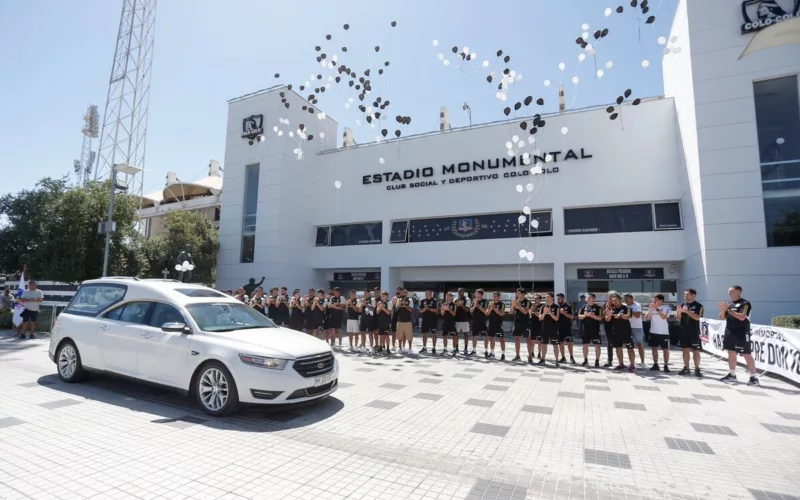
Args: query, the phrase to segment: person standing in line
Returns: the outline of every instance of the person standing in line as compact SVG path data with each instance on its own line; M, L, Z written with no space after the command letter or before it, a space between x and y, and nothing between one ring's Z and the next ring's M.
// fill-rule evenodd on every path
M413 328L413 306L411 299L408 295L407 290L403 289L404 293L398 302L396 314L397 320L397 337L400 343L400 352L408 356L412 354Z
M13 298L10 294L10 290L9 287L5 287L3 293L0 297L0 312L9 311L13 310L14 303Z
M266 302L264 296L264 292L262 287L257 287L254 292L252 297L249 302L249 305L259 312L264 315L266 314L265 308Z
M614 334L613 329L613 322L611 319L607 319L611 310L611 296L609 292L607 301L603 308L603 319L602 323L604 332L606 337L607 353L607 363L603 366L606 368L614 367L613 360L614 349L613 344L613 338Z
M370 350L374 351L376 342L375 336L375 305L373 297L371 295L371 291L367 286L364 290L362 299L358 303L358 309L360 313L360 324L361 336L359 350L367 352L366 343L366 338L369 334Z
M282 286L280 290L280 294L276 300L277 305L276 322L279 326L287 326L289 321L289 303L290 299L288 295L288 290L286 286Z
M270 294L268 298L266 303L267 315L269 319L273 321L276 325L278 324L277 315L278 314L277 303L278 288L274 287L270 289Z
M422 301L420 306L421 316L421 328L423 347L420 351L420 354L425 354L428 352L427 347L427 341L429 332L432 337L432 347L431 354L436 355L437 333L437 326L439 315L439 311L438 300L434 298L432 290L426 290L426 296Z
M348 298L345 304L345 311L347 320L346 325L346 329L348 336L350 352L356 352L357 338L360 332L359 311L356 294L356 290L350 289L348 293ZM354 337L356 338L354 342Z
M520 348L521 350L521 339L525 337L526 341L530 338L530 318L529 314L530 302L526 297L526 291L522 288L516 289L516 299L512 300L511 308L514 315L514 323L513 334L515 342L515 356L511 362L521 361ZM530 353L529 354L529 361L531 360Z
M464 342L464 355L468 356L469 337L470 333L469 326L471 301L465 294L464 288L459 288L457 292L458 294L456 301L456 329L458 334L463 334ZM456 355L458 352L458 338L455 338Z
M559 307L559 335L560 363L566 363L565 352L565 344L568 349L571 364L576 364L574 357L574 345L572 333L572 323L575 317L573 307L566 301L563 292L557 295L557 303Z
M390 357L392 353L389 347L389 336L391 324L393 301L389 299L388 291L382 291L380 298L376 303L377 329L379 336L379 344L377 354L384 353Z
M603 311L595 302L596 296L593 294L589 294L587 303L579 310L579 318L583 326L582 341L582 346L584 358L582 366L588 366L588 353L590 344L594 345L595 351L595 367L600 367L601 348L600 325L603 320Z
M631 310L620 300L620 296L617 294L612 297L612 305L611 310L606 313L606 318L612 320L613 324L613 331L614 345L619 363L614 371L620 371L625 370L623 354L623 347L627 348L630 362L629 372L635 372L635 355L633 347L633 342L630 324Z
M390 309L392 314L391 323L391 331L392 349L395 350L397 349L397 341L396 328L397 320L396 316L397 310L397 304L398 300L402 297L402 287L397 286L395 295L392 299L392 308Z
M333 290L333 296L329 299L327 308L329 312L329 328L328 330L330 339L331 347L334 346L335 341L338 341L338 348L342 350L342 326L344 319L344 302L339 287L335 287Z
M20 339L25 339L25 328L27 324L29 328L29 338L34 340L36 326L40 305L44 298L43 292L37 288L37 282L31 279L28 284L28 289L24 291L18 300L23 303L24 308L21 314L22 322L18 328L17 335Z
M472 356L476 355L476 349L478 336L483 336L485 357L488 357L488 331L486 323L488 302L484 297L484 289L478 289L475 293L475 298L470 309L470 313L472 318L472 350L469 355Z
M244 288L240 287L241 288L238 288L234 296L235 299L246 304L249 304L249 298L245 293L245 292Z
M633 342L639 353L640 359L640 367L644 369L645 365L644 332L642 314L642 309L640 304L636 302L631 294L627 294L624 296L625 304L631 312L631 316L630 320Z
M681 345L683 353L684 368L679 373L679 375L690 375L689 361L690 359L690 351L693 351L693 358L695 369L695 375L699 378L703 376L700 369L701 357L700 322L704 312L703 305L695 301L697 291L690 288L685 290L684 295L684 302L677 307L677 317L680 322L681 334Z
M541 360L542 323L539 318L542 309L541 296L539 294L535 295L533 303L530 308L531 332L528 341L528 352L529 350L528 362L532 364L533 360L534 346L538 351L536 357Z
M577 309L578 313L588 305L585 294L581 294L579 297L579 304L577 305ZM584 322L579 317L578 322L579 334L583 335L584 331Z
M541 357L537 365L546 365L546 355L548 348L548 344L553 345L554 360L556 368L560 368L558 347L559 341L559 335L558 328L560 307L554 303L554 297L553 293L546 293L545 305L542 308L539 316L542 323L542 334Z
M453 337L453 350L452 355L457 357L458 351L458 334L456 324L456 305L453 299L453 295L450 291L445 296L445 302L442 306L442 312L441 312L443 319L442 325L443 355L447 355L447 341L448 337Z
M305 313L305 319L303 327L305 332L312 335L316 336L316 328L312 324L313 322L312 315L314 311L315 293L315 289L309 289L307 294L304 298L306 304Z
M646 316L646 320L651 321L650 334L650 345L652 349L653 365L650 369L652 371L659 371L658 358L658 352L659 348L663 350L664 362L663 370L666 374L670 372L668 365L669 359L670 339L669 335L668 320L671 311L668 305L664 305L664 296L661 294L656 294L652 299Z
M325 339L325 316L326 306L324 292L321 288L317 290L317 294L312 298L309 312L307 318L307 324L306 328L308 333L313 335L317 338L323 340Z
M500 360L505 361L505 338L503 328L503 321L505 310L505 305L502 301L500 292L493 292L493 302L488 307L489 318L488 333L491 352L484 356L487 358L495 359L495 345L496 339L499 339L501 354Z
M749 317L752 307L750 303L742 297L742 286L734 285L727 291L731 300L727 302L718 302L719 311L719 319L726 320L726 327L723 342L723 347L728 353L729 373L720 380L724 382L737 381L735 371L737 354L742 354L745 359L750 376L748 385L760 385L759 380L756 375L756 365L751 353L752 348L750 338L751 334Z
M305 321L306 307L305 299L301 297L301 293L299 289L295 289L289 305L289 327L294 330L299 331L303 331L303 326Z

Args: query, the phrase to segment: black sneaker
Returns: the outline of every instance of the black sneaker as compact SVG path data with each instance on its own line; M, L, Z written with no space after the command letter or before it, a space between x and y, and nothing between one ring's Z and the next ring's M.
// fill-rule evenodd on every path
M624 365L619 365L615 367L614 370L616 372L624 371L626 369Z
M419 352L419 354L427 354L428 352L428 351L426 347L423 347Z
M733 382L737 381L736 375L729 373L720 379L720 381L725 382Z
M474 350L473 350L467 355L471 356L475 356L476 355L476 351Z
M752 386L759 386L760 384L760 382L758 378L754 376L751 376L748 381L747 385Z
M537 364L539 366L544 366L546 363L544 359L540 359Z
M684 367L678 374L682 376L686 376L690 375L690 371L688 367Z
M605 364L602 366L605 368L610 368L614 366L613 363L609 362Z
M570 363L574 365L577 364L574 358L570 358Z
M431 353L432 355L436 355L436 349L434 348L432 348Z
M463 352L463 353L465 356L469 356L471 355L467 348L465 348Z
M658 364L654 364L649 370L650 371L660 371L660 368Z
M668 365L665 364L663 368L663 372L666 373L672 372L671 371L668 366Z
M600 367L599 360L596 360L595 363L594 367L598 368Z
M558 362L561 363L566 363L566 358L562 356L559 360Z
M703 378L703 374L702 374L700 369L695 369L695 373L694 371L695 376L699 378Z
M505 361L506 357L504 353L501 356L500 360L503 361Z
M519 361L521 361L521 359L519 355L515 356L512 360L512 362Z
M585 367L589 365L588 361L586 358L581 365L581 366Z
M487 351L485 351L484 356L487 360L489 357L489 352Z

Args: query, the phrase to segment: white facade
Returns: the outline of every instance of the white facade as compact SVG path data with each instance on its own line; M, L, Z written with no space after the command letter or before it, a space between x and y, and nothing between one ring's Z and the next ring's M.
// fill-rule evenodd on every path
M530 135L518 127L520 120L441 132L377 144L335 149L339 131L335 121L301 109L309 104L287 88L271 89L230 101L225 162L226 176L222 197L218 286L231 289L265 275L265 284L304 288L326 286L336 272L380 272L380 286L387 291L408 282L520 282L529 289L532 282L551 282L553 291L562 292L579 278L577 269L596 268L656 269L679 289L694 287L710 312L716 301L726 299L728 286L739 283L754 306L753 320L765 323L771 316L799 311L792 297L800 270L800 247L767 248L751 81L800 71L800 52L790 47L757 54L743 61L735 61L750 37L740 35L741 10L735 1L682 2L672 30L683 50L664 58L666 98L644 100L640 106L623 105L621 119L610 121L604 107L545 116L546 124L535 136L541 153L560 152L557 161L538 165L558 173L504 179L504 173L526 172L531 166L498 168L498 179L442 185L442 181L470 175L488 175L491 170L466 174L445 174L442 169L460 163L507 158L505 143L515 134L525 141ZM552 236L427 242L389 243L392 221L520 212L526 204L533 211L552 210ZM565 234L565 208L680 201L684 229L602 234ZM316 227L382 221L381 245L315 246ZM253 263L241 263L242 255L246 166L258 164L259 170ZM364 176L432 167L434 176L411 182L434 180L440 185L410 189L386 189L401 182L364 184ZM266 140L251 145L242 135L244 118L262 114ZM303 160L293 153L300 143L287 135L302 123L315 140L303 142ZM533 182L534 192L518 194L514 186ZM518 258L520 249L535 252L534 263ZM278 92L283 92L291 107L286 109ZM278 125L285 135L278 137L271 127ZM391 112L389 133L397 127ZM579 158L563 159L569 149ZM279 117L287 118L292 125L278 124Z

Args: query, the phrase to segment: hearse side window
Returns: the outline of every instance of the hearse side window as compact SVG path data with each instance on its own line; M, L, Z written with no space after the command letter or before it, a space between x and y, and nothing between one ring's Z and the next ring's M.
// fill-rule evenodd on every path
M88 284L80 287L64 311L63 313L86 316L96 316L101 312L107 309L112 305L123 300L128 288L124 285L108 284Z
M119 317L119 321L137 324L147 324L148 314L153 306L153 302L129 302L122 307L122 311Z

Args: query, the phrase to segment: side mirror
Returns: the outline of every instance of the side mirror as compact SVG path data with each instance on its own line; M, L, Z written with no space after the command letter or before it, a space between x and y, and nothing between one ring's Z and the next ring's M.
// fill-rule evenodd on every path
M191 334L192 332L190 328L183 323L177 322L168 322L170 323L165 323L161 326L162 331L172 333Z

